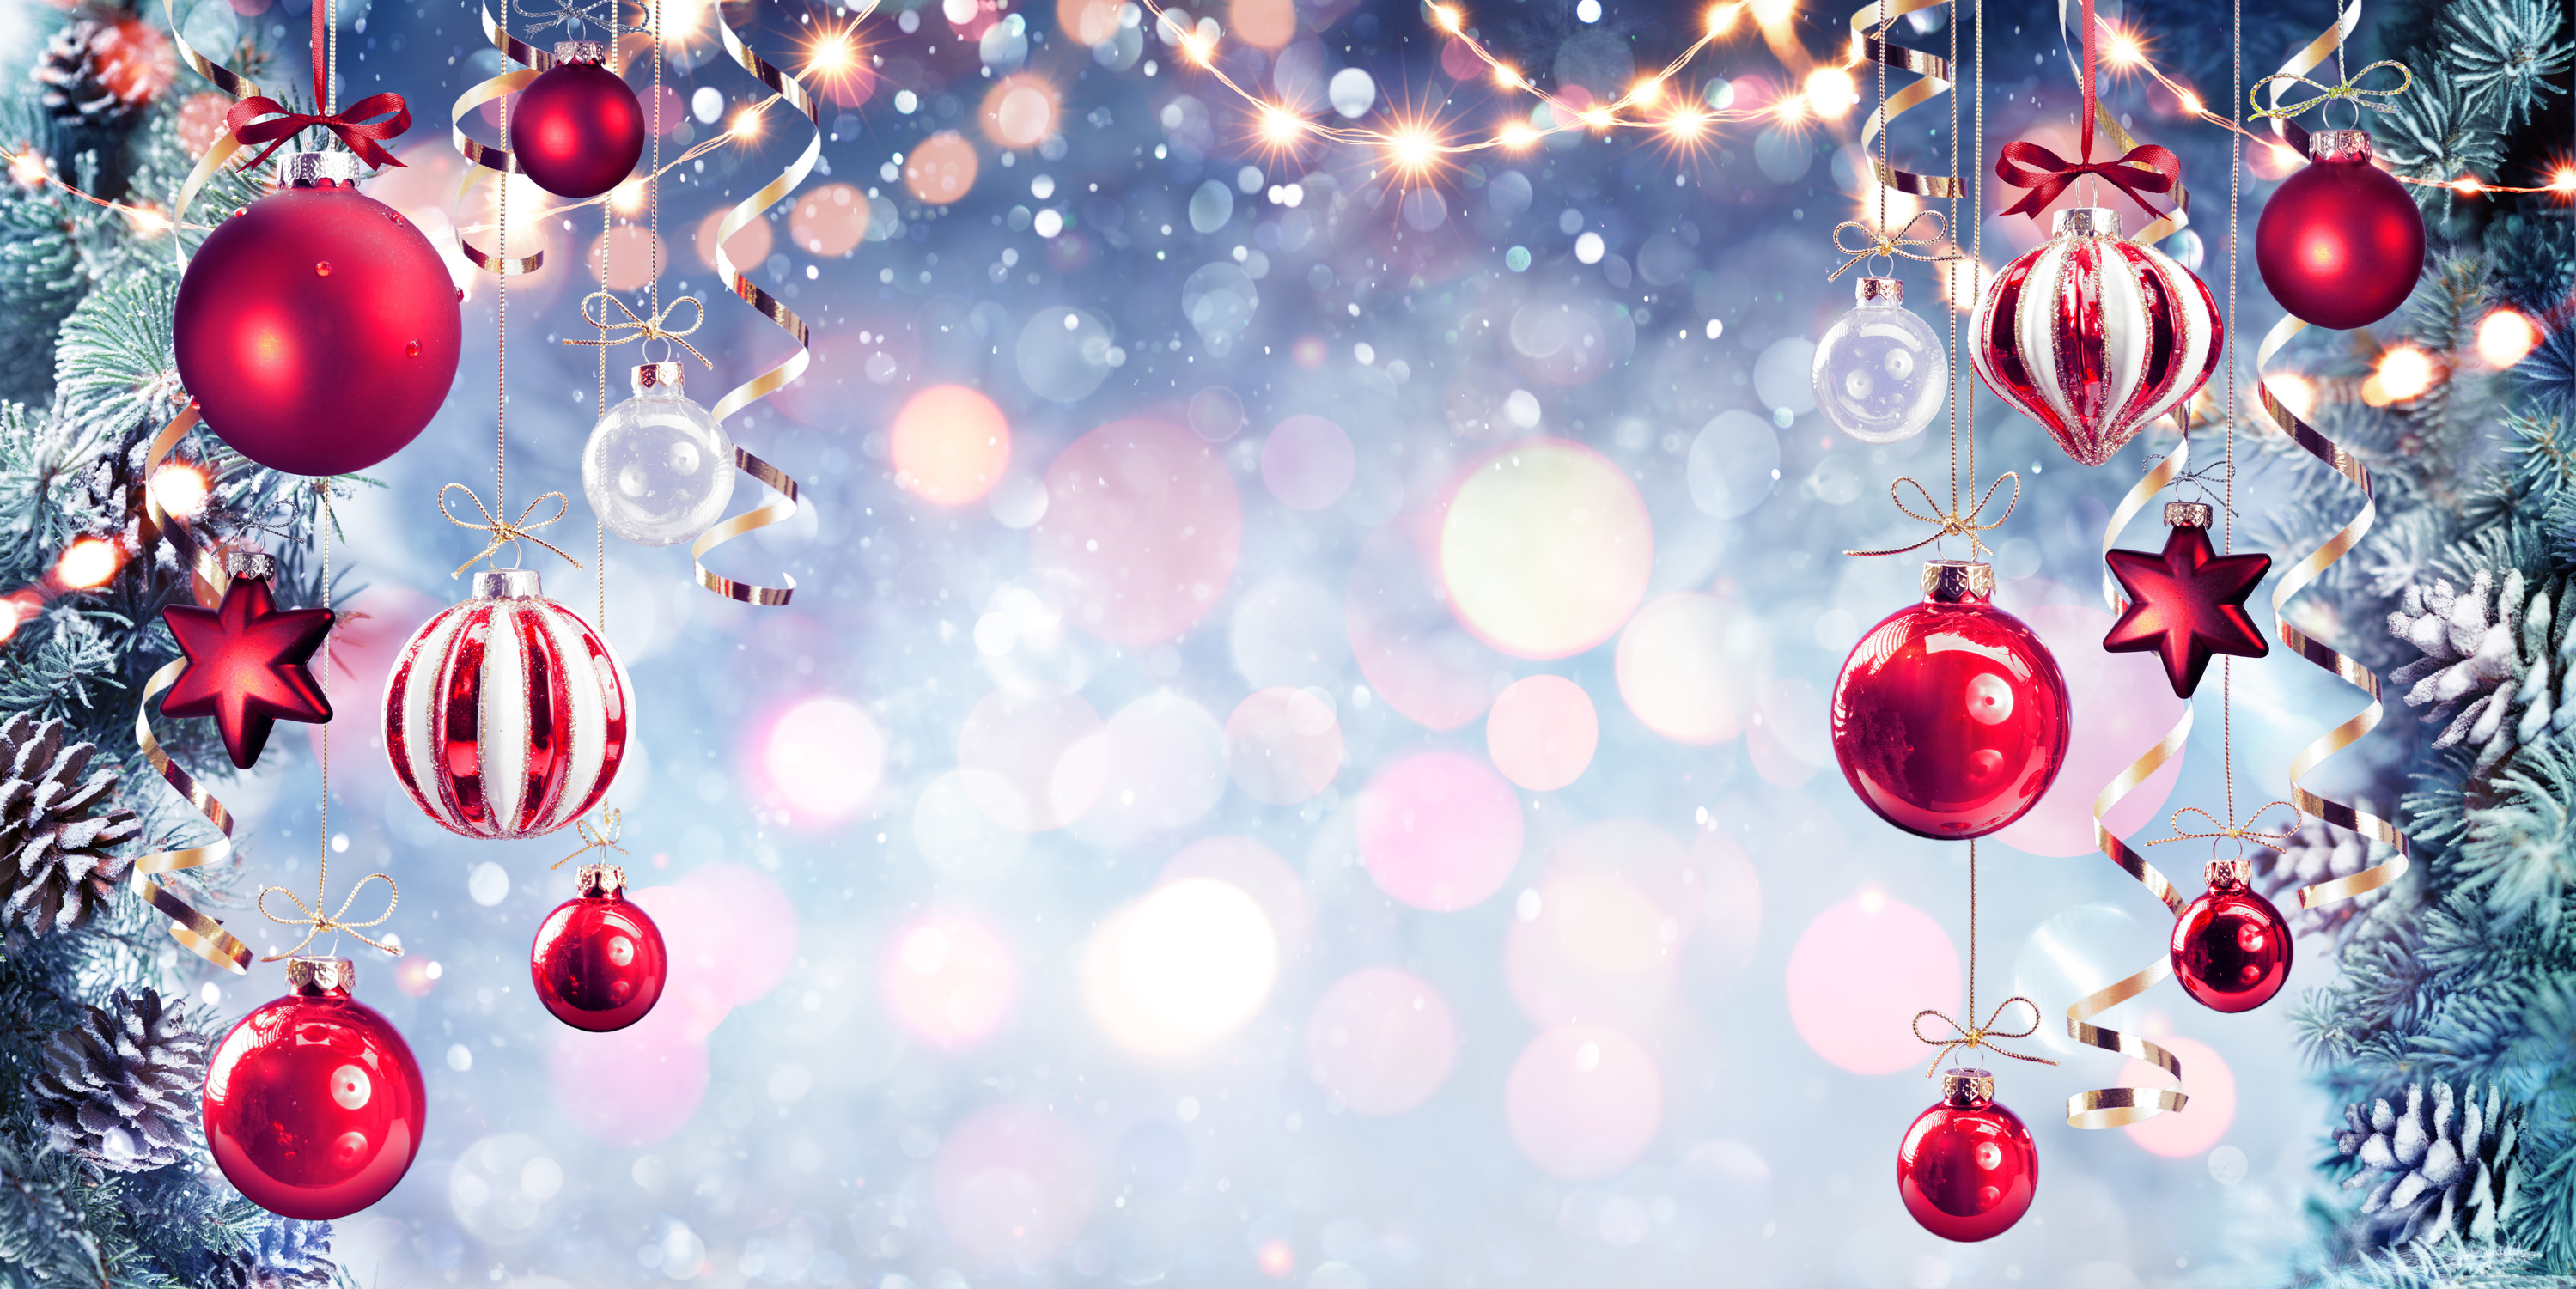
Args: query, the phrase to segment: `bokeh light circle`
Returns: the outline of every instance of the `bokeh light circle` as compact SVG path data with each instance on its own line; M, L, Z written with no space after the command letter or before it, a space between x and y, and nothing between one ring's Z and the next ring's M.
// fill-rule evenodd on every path
M1516 1060L1505 1085L1505 1104L1510 1134L1522 1153L1550 1175L1575 1182L1615 1175L1643 1155L1661 1126L1664 1081L1651 1055L1636 1040L1620 1030L1598 1023L1571 1023L1550 1028L1535 1037Z
M1643 725L1676 742L1694 745L1716 744L1738 736L1752 713L1771 658L1766 632L1755 617L1708 593L1680 592L1659 597L1638 611L1623 630L1615 653L1615 674L1622 699Z
M1089 432L1066 447L1046 470L1047 509L1030 533L1036 565L1070 574L1078 590L1073 623L1089 634L1130 646L1160 642L1190 627L1215 606L1234 571L1242 537L1241 505L1233 480L1216 448L1186 429L1157 421L1123 420Z
M965 385L944 384L927 387L909 398L895 416L888 435L888 449L898 484L921 498L946 507L979 501L1001 480L1011 461L1012 431L1005 416L989 397Z
M989 1264L1041 1263L1065 1249L1085 1227L1095 1202L1095 1165L1079 1132L1037 1105L1007 1104L977 1110L950 1130L931 1167L930 1188L941 1225L961 1250Z
M1092 807L1107 774L1090 742L1106 728L1093 707L1076 693L1045 683L996 690L975 704L960 729L957 754L963 786L974 805L996 824L1021 832L1042 832L1065 825Z
M880 974L887 998L896 1018L918 1037L942 1048L960 1047L991 1035L1007 1017L1015 993L1016 973L1007 941L981 923L959 916L935 916L913 920L895 933Z
M1554 871L1536 887L1536 914L1515 919L1505 939L1506 983L1525 1015L1538 1024L1559 1024L1581 1019L1608 1019L1639 1025L1653 1019L1669 996L1678 960L1680 924L1636 884L1609 871Z
M1342 613L1352 657L1376 694L1406 718L1440 731L1463 725L1485 711L1494 693L1508 680L1510 662L1460 627L1426 565L1425 552L1409 519L1376 528L1365 540L1350 575Z
M1100 776L1095 804L1070 826L1075 837L1095 845L1125 845L1149 836L1169 833L1193 824L1221 801L1227 781L1227 745L1223 730L1206 710L1187 698L1165 690L1142 697L1115 712L1099 736L1069 751L1067 762L1078 773Z
M593 1140L616 1149L654 1145L678 1133L695 1114L709 1085L711 1069L708 1049L703 1037L694 1033L691 1015L666 1001L635 1024L611 1033L590 1033L565 1029L558 1032L548 1058L548 1079L560 1119Z
M1312 798L1330 784L1341 764L1345 743L1330 697L1315 689L1272 687L1255 692L1236 707L1225 728L1226 762L1234 783L1252 798L1270 805L1293 805Z
M762 264L771 252L774 236L771 224L766 220L754 220L735 232L725 246L727 254L738 268L749 269ZM694 239L696 252L703 263L711 269L716 267L716 248L715 235L727 211L719 210L708 214L698 225Z
M2184 1109L2162 1113L2123 1127L2132 1140L2152 1154L2168 1158L2184 1158L2201 1154L2221 1143L2231 1126L2238 1099L2233 1072L2217 1050L2197 1040L2161 1033L2152 1040L2169 1050L2188 1073ZM2159 1066L2131 1059L2123 1068L2118 1079L2122 1085L2150 1088L2174 1088L2174 1078Z
M764 742L762 762L774 793L798 816L819 821L843 820L863 809L876 792L885 764L885 738L863 708L847 699L827 696L809 699L785 711L771 727Z
M1417 754L1386 767L1361 791L1357 811L1358 844L1363 862L1379 887L1399 902L1436 913L1466 908L1491 896L1508 879L1521 854L1525 831L1518 799L1511 787L1481 762L1456 753L1436 751Z
M1369 967L1347 974L1327 988L1310 1015L1304 1037L1309 1076L1356 1114L1396 1115L1422 1105L1441 1087L1452 1071L1457 1053L1457 1024L1448 1002L1427 981L1395 968Z
M1517 680L1496 697L1486 717L1488 754L1504 776L1523 789L1551 792L1572 785L1590 764L1598 743L1598 715L1587 692L1578 683L1558 675L1536 675Z
M1923 1063L1926 1049L1910 1033L1914 1016L1926 1007L1957 1015L1961 990L1959 957L1949 937L1929 915L1873 889L1822 911L1795 942L1786 966L1786 992L1791 1017L1800 1036L1818 1055L1839 1068L1862 1074L1885 1074Z
M864 192L846 183L830 183L801 196L793 206L789 221L789 236L797 249L818 257L838 257L851 251L865 238L871 215L871 206Z
M1271 925L1283 962L1296 954L1306 939L1313 917L1311 902L1299 872L1269 846L1244 835L1222 834L1197 839L1172 856L1156 878L1158 886L1197 877L1212 879L1237 887L1259 905Z
M1037 73L1021 72L1002 77L985 93L978 114L984 135L998 146L1015 150L1033 149L1057 132L1061 112L1060 95L1051 81Z
M1439 566L1453 612L1477 636L1504 653L1526 658L1557 658L1587 650L1614 634L1642 599L1653 562L1653 535L1643 500L1625 473L1601 454L1568 440L1532 439L1498 448L1463 472L1449 501L1439 535Z
M1293 509L1312 511L1332 506L1348 490L1356 474L1356 456L1350 438L1341 426L1322 416L1300 414L1283 419L1263 441L1260 458L1263 481L1274 496Z
M928 204L943 205L961 200L973 187L980 164L973 144L955 130L942 130L921 141L904 159L902 174L906 189L916 198Z
M1093 1021L1118 1046L1151 1060L1190 1057L1235 1032L1266 1003L1278 969L1277 937L1260 904L1238 887L1212 878L1192 877L1165 884L1111 914L1094 933L1083 954L1083 993Z

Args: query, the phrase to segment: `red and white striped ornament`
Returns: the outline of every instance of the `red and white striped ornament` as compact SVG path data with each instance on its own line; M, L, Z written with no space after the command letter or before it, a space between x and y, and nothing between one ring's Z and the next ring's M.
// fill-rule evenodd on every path
M621 766L633 717L631 684L609 645L571 609L543 597L535 570L478 571L473 598L433 617L407 642L388 679L384 703L385 742L395 775L426 814L454 832L481 839L539 837L567 826L598 803Z
M2220 359L2223 323L2209 291L2192 273L2153 248L2123 239L2116 211L2076 207L2057 211L2051 240L2010 262L1988 286L1976 312L1972 355L1977 371L2000 397L2042 425L2070 456L2089 467L2104 464L2147 423L2181 406L2209 379Z

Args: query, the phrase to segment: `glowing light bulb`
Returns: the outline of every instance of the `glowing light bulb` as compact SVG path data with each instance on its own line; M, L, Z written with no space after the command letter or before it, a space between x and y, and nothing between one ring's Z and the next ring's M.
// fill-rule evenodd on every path
M100 538L86 537L77 539L66 548L58 559L54 572L54 580L65 588L77 590L91 589L104 585L114 578L122 562L122 553L115 543Z
M2142 43L2133 33L2105 24L2105 29L2108 35L2103 47L2103 56L2115 67L2134 67L2143 64L2145 60Z
M1639 81L1633 86L1628 95L1628 101L1643 106L1652 106L1662 98L1662 81L1658 78L1648 78Z
M1397 169L1409 175L1419 175L1428 171L1436 164L1439 148L1439 141L1429 130L1415 125L1398 129L1389 136L1387 143L1388 155Z
M200 468L189 462L171 462L155 473L151 481L152 495L166 513L184 519L194 519L204 508L211 492L209 480Z
M2303 419L2312 416L2317 400L2317 387L2306 375L2293 372L2271 374L2265 378L2265 383L2282 404L2293 414Z
M2476 339L2476 348L2480 358L2490 366L2500 370L2514 365L2539 344L2542 334L2532 320L2510 308L2500 308L2488 314L2479 324Z
M2436 382L2439 374L2435 362L2426 351L2411 345L2399 345L2388 350L2383 354L2372 376L2365 382L2364 399L2377 405L2411 400L2429 391Z
M1526 123L1514 122L1502 127L1497 136L1498 145L1509 150L1524 149L1536 143L1539 137L1538 132Z
M1707 18L1707 31L1713 36L1722 34L1731 28L1743 4L1741 3L1715 5L1709 10Z
M2185 91L2180 95L2179 104L2180 111L2186 115L2198 115L2204 110L2202 102L2195 93Z
M1839 119L1859 102L1859 94L1855 83L1848 72L1836 67L1821 67L1810 73L1804 83L1804 95L1810 107L1823 119Z
M13 180L25 187L40 187L48 178L43 160L32 151L18 153L10 162L10 170Z
M1264 141L1274 146L1284 146L1298 140L1307 123L1288 109L1274 104L1262 106L1259 115L1259 130Z
M1755 19L1766 28L1784 23L1796 10L1796 0L1750 0Z
M1445 5L1436 5L1431 7L1431 13L1436 25L1445 31L1456 32L1459 27L1459 18L1456 11Z
M2554 192L2576 192L2576 169L2562 167L2553 173L2549 186Z

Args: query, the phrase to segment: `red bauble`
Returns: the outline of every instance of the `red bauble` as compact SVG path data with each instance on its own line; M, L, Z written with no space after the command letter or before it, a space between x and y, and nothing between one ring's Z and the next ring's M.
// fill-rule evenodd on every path
M625 1028L648 1015L661 995L667 972L667 954L658 928L644 910L623 898L624 872L615 866L593 865L580 870L580 895L554 908L538 929L531 952L532 981L538 998L558 1020L578 1029L602 1033Z
M2051 239L2009 263L1989 284L1974 315L1972 359L1983 380L2004 400L2040 424L2073 459L2089 467L2104 464L2145 425L2185 404L2213 373L2222 350L2223 319L2205 285L2170 257L2121 237L2117 211L2068 207L2057 212Z
M557 64L536 78L519 97L510 114L511 149L528 178L550 194L573 199L587 199L608 191L630 176L647 142L644 114L636 93L618 76L600 65L606 47L596 42L560 42L556 47Z
M259 573L233 576L216 610L190 604L165 607L164 620L188 662L163 701L163 714L177 718L215 718L233 764L245 770L254 765L276 720L316 723L331 720L330 706L308 665L332 627L333 613L327 609L277 610L266 555L256 556Z
M1954 1069L1943 1072L1943 1101L1925 1110L1907 1129L1896 1164L1900 1194L1908 1211L1928 1232L1956 1242L1976 1242L1992 1238L2013 1226L2029 1208L2035 1193L2037 1166L2035 1144L2027 1128L2014 1113L1993 1100L1992 1076L1984 1070Z
M408 444L434 417L455 379L461 343L460 295L439 253L406 218L344 184L325 179L314 186L281 189L219 223L190 262L176 297L173 349L179 376L213 433L254 462L292 475L335 475L372 467ZM289 165L319 166L316 156L348 154L298 154Z
M2212 1009L2232 1013L2250 1010L2270 1000L2285 985L2293 964L2293 934L2285 918L2273 904L2246 882L2251 868L2245 860L2219 860L2207 865L2208 889L2185 907L2175 924L2169 946L2172 968L2187 994Z
M2069 700L2060 670L2036 634L2016 618L1991 606L1993 575L1985 564L1938 560L1924 570L1925 600L1882 619L1852 650L1835 685L1831 714L1835 754L1853 790L1883 819L1911 833L1941 839L1973 838L2001 829L2020 817L2046 792L2062 764L2069 741Z
M281 1216L314 1221L343 1218L381 1200L407 1172L422 1142L427 1100L419 1068L403 1038L384 1017L351 996L352 964L343 958L296 957L287 964L290 993L250 1012L221 1040L208 1062L202 1121L210 1150L227 1179L250 1200Z
M2370 135L2362 130L2321 130L2310 136L2311 163L2286 179L2266 203L2258 221L2254 259L2266 288L2287 312L2317 327L2352 330L2377 322L2402 305L2418 282L2426 251L2426 232L2421 211L2404 184L2373 164Z
M2207 537L2212 508L2202 503L2167 504L2168 540L2160 554L2115 550L2106 553L2108 565L2129 597L2129 604L2104 640L2106 652L2157 652L2177 696L2190 698L2214 653L2262 658L2269 648L2243 604L2271 567L2268 554L2219 556Z
M489 840L538 837L568 826L599 802L621 767L632 720L632 686L608 644L571 609L545 598L536 571L513 569L475 573L475 597L430 619L406 643L387 679L383 710L385 747L397 779L425 814L456 833Z

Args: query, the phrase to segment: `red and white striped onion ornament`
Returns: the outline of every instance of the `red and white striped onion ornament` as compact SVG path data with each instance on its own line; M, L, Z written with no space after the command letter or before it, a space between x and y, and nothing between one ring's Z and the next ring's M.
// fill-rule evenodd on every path
M2088 467L2104 464L2147 423L2180 407L2208 380L2220 360L2223 323L2208 289L2193 274L2159 251L2122 238L2117 211L2077 207L2057 211L2050 240L2012 261L1991 281L1976 311L1972 356L1977 371L2000 397L2042 425L2071 457Z
M426 815L456 833L488 840L545 836L570 824L601 801L623 761L633 718L633 690L610 645L571 609L543 597L537 571L512 569L475 573L472 598L433 617L407 642L389 676L384 701L384 739L395 775Z

